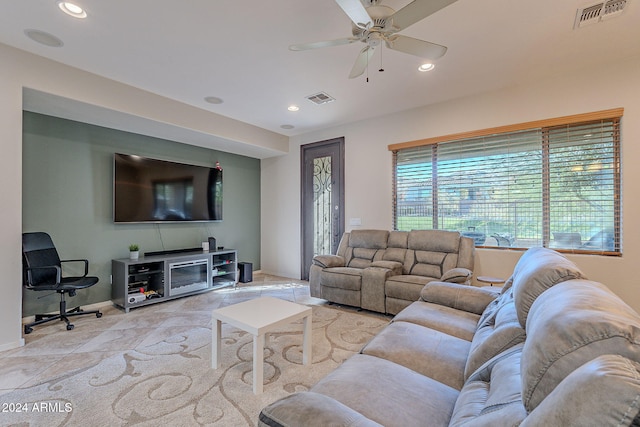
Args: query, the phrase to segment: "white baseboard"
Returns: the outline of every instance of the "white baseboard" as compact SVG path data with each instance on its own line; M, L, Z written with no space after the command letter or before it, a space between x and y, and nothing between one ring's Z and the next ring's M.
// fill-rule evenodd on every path
M7 343L0 345L0 352L2 352L13 349L21 347L25 345L25 341L22 337L19 341Z

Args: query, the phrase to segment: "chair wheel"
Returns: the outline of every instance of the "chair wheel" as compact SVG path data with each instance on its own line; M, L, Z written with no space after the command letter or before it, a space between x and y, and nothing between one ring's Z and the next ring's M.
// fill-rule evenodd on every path
M67 330L72 330L74 329L74 325L72 324L68 324L66 327Z
M103 317L102 316L102 313L98 312L97 314L96 312L96 317L99 318Z
M29 334L34 330L32 329L34 328L30 327L25 326L24 328L24 332L25 334Z

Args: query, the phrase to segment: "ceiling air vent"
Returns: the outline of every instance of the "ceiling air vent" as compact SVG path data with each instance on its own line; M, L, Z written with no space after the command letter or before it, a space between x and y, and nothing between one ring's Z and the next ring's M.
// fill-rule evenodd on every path
M580 28L592 24L620 15L624 10L628 0L609 0L597 3L578 9L574 26L574 29Z
M306 97L308 100L318 105L320 105L332 102L336 99L323 92L320 92Z

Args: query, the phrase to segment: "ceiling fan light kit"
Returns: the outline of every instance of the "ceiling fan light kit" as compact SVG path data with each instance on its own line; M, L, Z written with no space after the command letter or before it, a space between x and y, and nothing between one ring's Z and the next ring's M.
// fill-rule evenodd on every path
M426 60L433 61L443 56L447 50L445 46L398 34L397 33L443 8L455 2L457 0L415 0L397 11L387 6L379 5L380 0L363 0L368 6L364 6L360 0L335 0L352 22L352 37L316 42L290 45L290 50L298 51L349 44L359 41L367 45L359 52L348 78L356 78L364 73L376 48L383 43L387 48L422 58Z

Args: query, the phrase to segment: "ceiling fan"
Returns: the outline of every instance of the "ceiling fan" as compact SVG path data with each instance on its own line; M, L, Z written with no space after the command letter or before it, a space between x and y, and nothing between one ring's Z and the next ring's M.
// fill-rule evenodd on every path
M290 45L289 49L293 51L299 51L354 43L360 41L366 45L359 54L348 77L355 78L363 74L376 47L383 42L390 49L413 55L430 60L434 60L443 56L448 48L444 46L410 37L396 34L408 27L456 1L457 0L415 0L397 11L388 6L380 5L380 0L363 0L367 5L366 8L360 0L335 0L352 22L352 36L333 40Z

